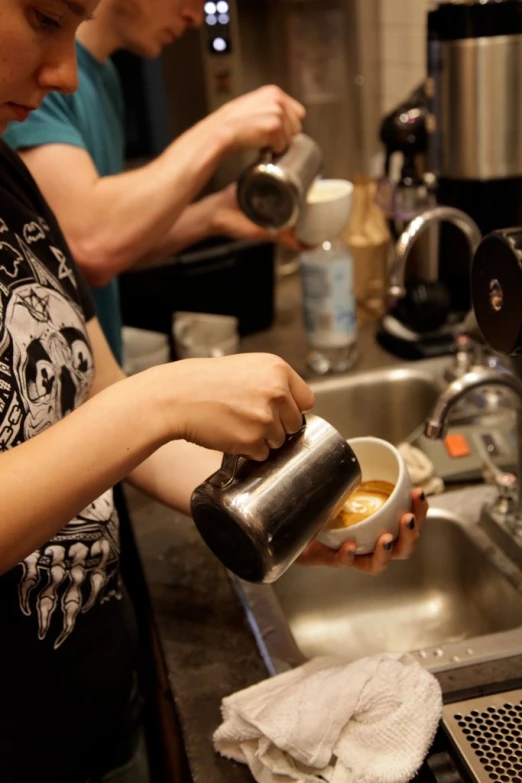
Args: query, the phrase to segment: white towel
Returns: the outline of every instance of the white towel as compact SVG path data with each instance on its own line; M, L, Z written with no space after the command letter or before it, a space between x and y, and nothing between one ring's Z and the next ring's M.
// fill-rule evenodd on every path
M401 443L397 447L406 464L412 483L417 487L422 487L426 495L439 494L444 491L444 481L439 477L434 475L434 466L432 462L422 450L408 443Z
M410 655L381 654L349 663L335 658L315 658L303 665L225 698L222 703L223 722L214 735L215 749L224 756L248 765L257 783L325 783L408 783L419 769L433 741L442 712L441 690L437 680Z

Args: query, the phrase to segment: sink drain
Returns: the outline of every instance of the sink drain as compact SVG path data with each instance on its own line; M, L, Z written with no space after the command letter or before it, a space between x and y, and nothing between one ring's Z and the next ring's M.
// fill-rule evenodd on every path
M444 706L443 719L446 730L469 769L469 771L479 783L495 781L499 783L522 783L522 690L516 690L494 695L472 699Z

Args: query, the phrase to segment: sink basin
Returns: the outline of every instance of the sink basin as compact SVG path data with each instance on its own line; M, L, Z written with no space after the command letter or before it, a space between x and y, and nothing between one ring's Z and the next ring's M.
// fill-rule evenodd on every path
M520 569L498 549L478 523L481 505L492 500L494 492L491 487L481 486L448 493L433 500L416 553L409 560L392 562L385 573L374 578L353 569L304 568L294 564L273 586L262 586L233 580L269 672L275 674L297 665L314 656L332 655L351 660L382 652L410 652L429 670L435 672L450 671L459 667L522 654L522 581Z
M522 597L471 539L453 516L437 510L430 513L415 555L406 562L393 562L385 573L374 579L353 569L338 570L325 568L309 569L293 566L272 586L298 648L306 658L322 655L341 655L351 660L379 652L414 651L453 643L515 628L522 622Z
M414 429L422 423L432 407L442 387L437 371L440 367L440 362L423 362L423 368L402 368L386 369L326 380L311 384L316 400L314 413L326 419L346 437L358 437L368 435L381 438L396 444L411 435Z
M482 505L496 497L494 488L477 485L432 498L428 517L415 555L407 561L392 563L386 572L375 579L353 569L302 568L294 565L272 586L252 585L232 578L269 671L274 674L300 664L312 656L339 655L350 660L385 651L391 652L410 651L432 672L450 671L461 666L522 654L522 574L514 562L496 545L479 522ZM407 366L324 380L313 385L316 398L315 412L329 421L347 438L370 434L397 444L421 428L442 387L441 379L446 360L429 360Z

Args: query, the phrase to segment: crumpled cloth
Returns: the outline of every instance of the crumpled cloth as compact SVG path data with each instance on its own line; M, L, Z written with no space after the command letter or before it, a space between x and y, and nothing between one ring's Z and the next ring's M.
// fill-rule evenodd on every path
M438 681L409 654L382 654L364 658L352 663L333 658L315 658L303 665L225 698L222 703L223 722L214 735L214 746L224 756L247 765L258 783L377 783L406 783L412 779L420 767L432 743L442 712L442 696Z
M400 443L397 448L404 460L408 469L413 485L417 487L422 487L426 495L441 494L444 490L444 481L439 477L434 475L434 466L432 462L422 450L408 443Z

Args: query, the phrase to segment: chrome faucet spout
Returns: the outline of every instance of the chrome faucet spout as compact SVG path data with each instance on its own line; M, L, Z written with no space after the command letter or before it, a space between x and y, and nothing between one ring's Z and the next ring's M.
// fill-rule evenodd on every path
M469 215L462 211L451 207L439 206L427 210L413 218L403 232L397 242L390 272L389 295L393 298L401 298L406 294L405 283L405 276L408 260L413 246L418 238L431 226L437 223L448 222L458 227L467 238L470 250L470 256L473 256L482 238L479 228Z
M436 402L432 412L425 424L425 436L431 439L436 439L444 436L452 409L468 392L483 387L499 386L508 389L516 396L517 404L517 423L516 427L517 443L517 461L518 495L516 510L516 516L518 520L522 520L522 493L520 489L520 482L522 466L522 382L514 375L507 370L500 368L495 370L478 367L455 380L443 391Z

